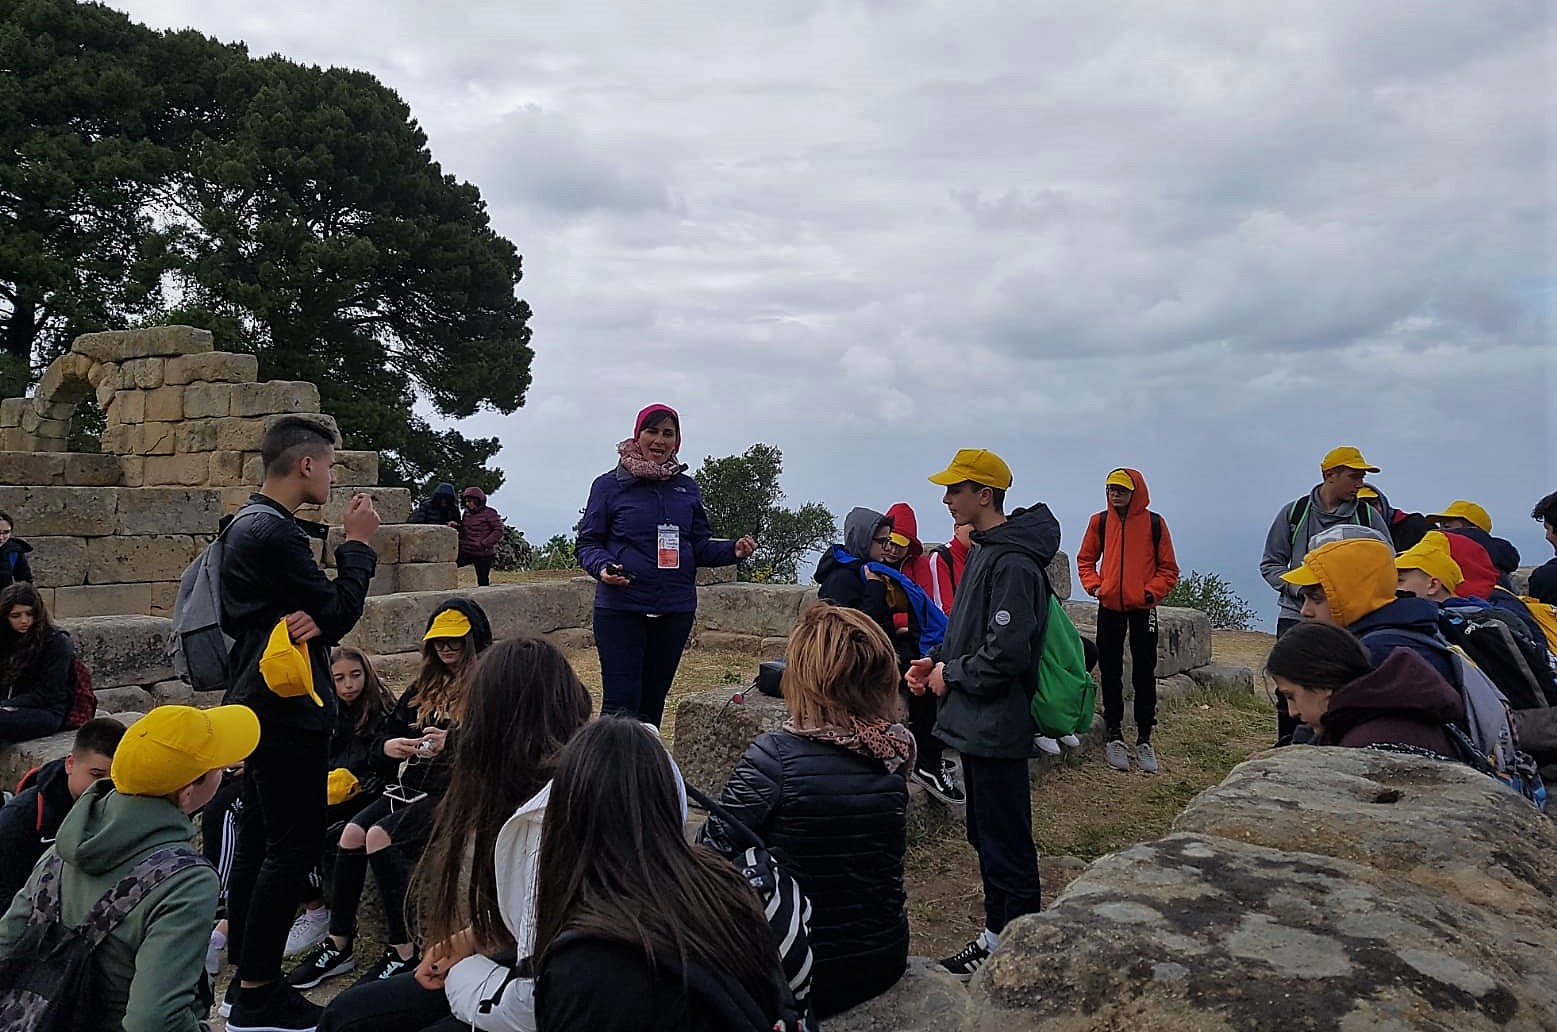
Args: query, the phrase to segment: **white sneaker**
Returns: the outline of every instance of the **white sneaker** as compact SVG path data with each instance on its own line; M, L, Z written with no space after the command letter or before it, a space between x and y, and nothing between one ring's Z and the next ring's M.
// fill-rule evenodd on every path
M313 909L306 909L294 922L289 931L284 952L289 956L301 954L316 947L324 940L328 933L331 912L326 906Z
M1059 743L1056 739L1042 735L1035 736L1035 745L1042 752L1051 755L1059 755L1062 751Z
M1067 734L1059 738L1059 742L1063 745L1069 748L1074 749L1080 748L1082 743L1079 737L1074 734Z

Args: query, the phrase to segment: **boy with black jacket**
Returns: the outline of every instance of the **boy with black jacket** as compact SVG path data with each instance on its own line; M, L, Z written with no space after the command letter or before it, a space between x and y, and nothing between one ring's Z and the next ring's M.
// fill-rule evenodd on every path
M299 904L309 895L308 878L322 852L325 837L330 739L337 721L329 652L359 619L377 558L369 543L380 521L367 494L354 495L343 518L346 541L336 550L333 582L319 567L310 548L310 535L322 537L324 528L298 520L292 513L301 505L327 503L333 483L334 435L324 424L293 415L278 420L265 435L262 449L266 479L248 503L264 509L238 517L226 535L227 549L221 579L223 629L235 640L229 659L234 676L225 701L249 706L260 719L262 738L244 768L243 803L229 888L229 953L237 962L228 1028L233 1032L314 1029L321 1010L280 979L285 940ZM273 631L284 619L291 640L306 650L312 690L283 695L272 690L259 666Z
M1037 852L1032 836L1029 762L1035 730L1030 713L1033 678L1041 652L1049 589L1045 569L1060 547L1060 524L1042 503L1006 516L1003 499L1012 482L1011 470L997 454L983 449L962 449L945 470L928 478L945 489L944 501L954 522L971 524L974 547L963 576L942 646L912 663L907 676L911 692L933 691L941 700L934 733L962 757L968 840L978 854L985 899L986 929L958 953L940 963L965 982L985 963L1009 920L1040 910Z

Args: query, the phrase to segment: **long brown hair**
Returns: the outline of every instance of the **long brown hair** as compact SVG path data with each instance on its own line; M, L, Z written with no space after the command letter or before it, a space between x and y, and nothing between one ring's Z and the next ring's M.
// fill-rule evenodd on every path
M894 647L881 627L858 610L818 602L807 608L790 636L781 688L795 725L808 728L847 727L852 717L862 721L897 720L899 675Z
M343 661L357 664L363 671L363 689L358 698L351 703L342 704L352 717L355 735L360 738L376 732L384 716L395 708L395 698L384 685L366 656L361 650L348 646L338 646L331 653L331 665Z
M20 581L10 584L0 591L0 697L9 697L17 686L19 680L41 657L54 635L55 629L41 595L31 583ZM11 629L8 617L16 606L31 608L35 620L26 635L19 635Z
M537 932L533 951L541 957L564 931L641 948L649 964L679 967L684 975L692 963L733 976L770 1015L778 1011L778 947L753 889L725 858L685 840L679 791L668 754L651 731L632 718L603 716L579 732L560 757L542 834L536 901Z
M469 678L465 717L454 750L450 785L438 805L433 833L413 877L416 924L429 942L439 942L469 925L484 951L512 947L514 943L498 909L494 846L499 830L520 804L534 795L550 780L558 752L590 718L591 698L562 653L551 643L535 637L505 640L486 651Z
M465 710L467 674L474 669L477 659L476 635L472 630L461 639L464 643L459 660L453 665L446 664L436 652L434 639L424 640L422 650L422 663L411 687L416 709L416 719L419 725L429 725L440 721L462 725Z

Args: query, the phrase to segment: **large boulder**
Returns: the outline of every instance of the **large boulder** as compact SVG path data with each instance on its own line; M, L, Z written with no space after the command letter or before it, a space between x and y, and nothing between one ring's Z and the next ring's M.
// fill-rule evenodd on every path
M1155 674L1158 679L1187 672L1212 662L1212 629L1209 619L1201 611L1185 608L1158 607L1158 656ZM1066 612L1084 635L1095 639L1097 602L1086 600L1065 603ZM1128 647L1125 651L1125 682L1128 687L1132 665Z
M172 679L174 675L166 650L172 622L166 618L136 615L71 618L60 620L59 625L71 633L77 655L91 671L94 688L100 689L127 686L145 686Z
M783 700L763 695L753 690L743 692L740 702L733 701L740 690L734 687L722 687L685 695L677 706L673 754L687 782L711 794L717 794L750 742L763 732L778 729L789 714Z
M1048 912L1015 921L973 985L964 1032L1133 1028L1168 1030L1301 1029L1553 1029L1557 998L1551 960L1557 945L1557 825L1502 786L1462 765L1379 752L1295 747L1253 758L1195 801L1167 837L1102 858L1071 884Z
M789 635L801 612L816 596L815 589L806 586L745 583L724 583L704 587L698 591L697 625L700 629L761 637Z
M964 984L933 960L925 957L910 957L908 968L898 983L882 995L829 1018L825 1024L827 1032L938 1032L957 1028L968 1005L968 991Z

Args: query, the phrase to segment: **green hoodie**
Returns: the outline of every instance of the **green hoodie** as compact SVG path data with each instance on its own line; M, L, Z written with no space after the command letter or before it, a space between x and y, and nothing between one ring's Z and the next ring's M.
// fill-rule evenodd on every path
M92 1028L109 1032L200 1032L207 1012L197 992L217 902L218 877L208 865L198 865L169 878L132 911L94 954L91 979L94 992ZM64 818L54 848L64 862L61 884L61 918L70 925L82 923L93 905L141 859L159 848L190 841L195 830L190 820L165 798L120 795L106 778L93 784ZM31 910L38 878L38 867L0 921L0 952L8 950L22 937Z

